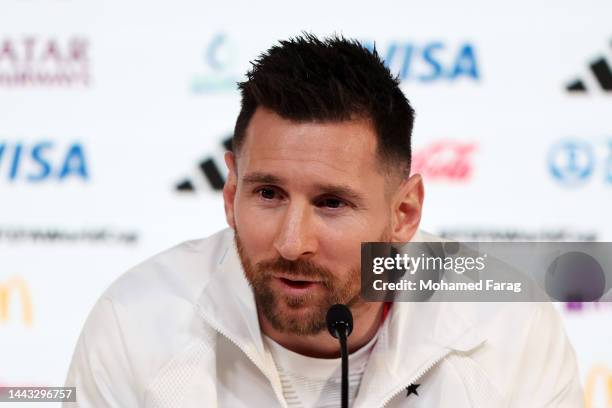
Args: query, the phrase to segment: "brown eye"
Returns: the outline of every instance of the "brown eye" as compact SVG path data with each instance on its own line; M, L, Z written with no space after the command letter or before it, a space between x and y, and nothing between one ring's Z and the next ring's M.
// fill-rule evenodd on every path
M267 188L263 188L259 190L260 196L266 199L274 199L275 197L275 192L273 189Z
M339 208L345 204L340 200L335 198L327 198L322 200L321 200L320 204L325 207L330 208Z

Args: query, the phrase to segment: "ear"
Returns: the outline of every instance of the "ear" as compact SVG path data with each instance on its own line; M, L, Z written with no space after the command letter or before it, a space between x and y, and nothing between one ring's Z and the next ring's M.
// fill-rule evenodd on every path
M416 232L420 223L424 198L424 187L422 178L420 174L414 174L406 180L402 181L395 196L394 203L392 208L393 214L392 221L393 219L391 234L392 242L406 242L410 241Z
M237 188L237 173L235 156L232 152L228 151L224 154L224 158L228 171L228 176L223 188L224 208L228 225L233 229L235 229L234 205Z

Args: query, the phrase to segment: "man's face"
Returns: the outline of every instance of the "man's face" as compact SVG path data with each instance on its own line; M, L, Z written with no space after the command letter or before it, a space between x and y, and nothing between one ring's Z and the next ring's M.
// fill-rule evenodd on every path
M329 306L342 302L354 308L360 304L360 243L366 241L386 241L390 239L391 201L385 194L385 175L378 169L375 133L369 122L362 120L327 123L299 123L286 120L271 111L259 108L252 118L246 131L246 138L237 158L227 155L226 160L230 172L224 193L228 222L234 228L236 244L246 276L253 289L258 309L277 331L305 335L316 334L325 328L325 316Z

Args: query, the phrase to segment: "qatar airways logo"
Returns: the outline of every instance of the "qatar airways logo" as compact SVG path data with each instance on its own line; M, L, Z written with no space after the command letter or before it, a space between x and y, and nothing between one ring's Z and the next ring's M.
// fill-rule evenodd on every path
M413 154L411 168L411 173L420 173L426 181L442 181L459 182L468 181L471 177L474 171L473 158L474 153L477 149L476 143L447 140L441 140L424 147L416 150Z
M46 37L34 35L16 37L0 37L0 87L49 86L57 87L86 86L90 84L91 80L89 69L89 44L87 39L77 36L65 38Z

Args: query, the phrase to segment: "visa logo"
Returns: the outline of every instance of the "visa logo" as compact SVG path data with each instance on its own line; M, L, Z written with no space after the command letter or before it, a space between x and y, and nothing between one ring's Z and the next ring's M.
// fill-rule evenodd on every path
M470 43L466 43L450 46L442 42L432 42L421 44L410 42L392 42L382 47L377 42L376 47L377 51L393 75L398 75L401 81L413 81L426 83L440 80L453 81L464 78L473 81L478 81L480 77L479 65L474 45ZM363 42L368 49L373 50L374 44L370 42Z
M0 180L4 179L11 182L22 181L37 183L52 179L63 181L69 178L76 178L88 181L89 175L84 148L80 143L74 143L66 147L60 147L51 141L42 141L35 144L0 142Z

